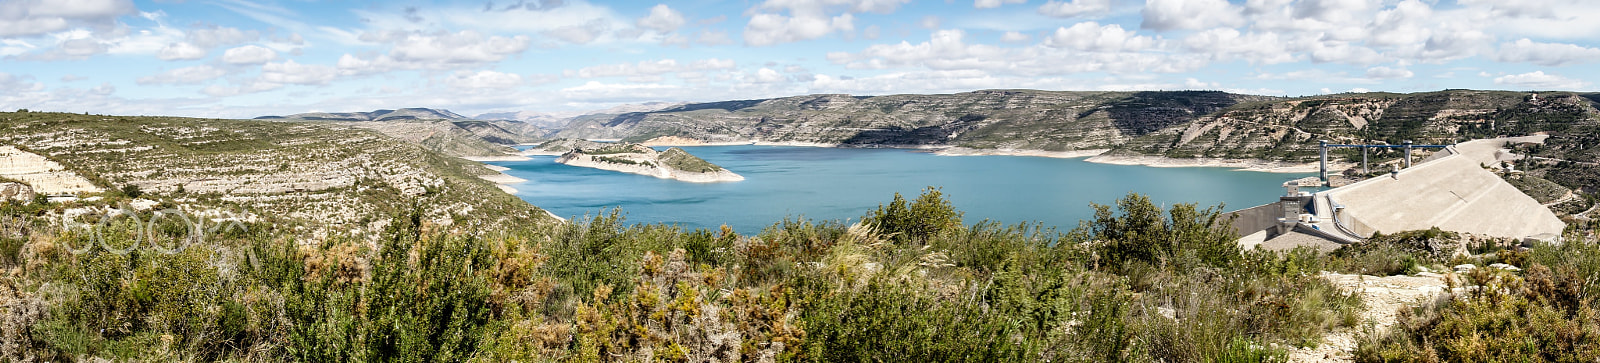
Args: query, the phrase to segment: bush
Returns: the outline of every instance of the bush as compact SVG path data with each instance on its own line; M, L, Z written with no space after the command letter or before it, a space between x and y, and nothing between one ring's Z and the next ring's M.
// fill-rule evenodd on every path
M1133 261L1148 263L1160 267L1175 263L1180 265L1180 270L1198 266L1195 262L1215 267L1225 267L1240 256L1241 251L1236 242L1238 237L1229 226L1231 221L1221 220L1220 206L1200 210L1193 204L1177 204L1163 216L1164 211L1143 195L1131 194L1117 201L1119 212L1114 212L1110 206L1094 204L1095 220L1079 233L1103 244L1101 256L1111 266L1118 266Z
M916 201L908 204L900 194L896 193L893 199L887 206L882 205L861 219L864 223L900 242L925 243L935 235L946 230L958 229L962 227L962 213L956 211L944 197L939 189L931 186L926 188Z
M120 190L123 195L129 198L137 198L143 194L143 193L139 186L132 184L128 184L123 186Z

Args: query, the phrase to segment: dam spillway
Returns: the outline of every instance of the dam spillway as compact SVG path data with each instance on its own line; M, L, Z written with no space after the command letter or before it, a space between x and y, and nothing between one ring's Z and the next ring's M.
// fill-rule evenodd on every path
M1566 226L1552 211L1481 165L1481 158L1463 154L1453 146L1429 160L1389 175L1375 177L1348 185L1311 194L1285 197L1279 202L1234 212L1239 217L1235 224L1244 244L1250 245L1284 236L1301 241L1293 244L1336 242L1341 243L1359 242L1379 232L1388 233L1435 228L1492 237L1551 240L1559 236ZM1318 238L1324 241L1304 242Z

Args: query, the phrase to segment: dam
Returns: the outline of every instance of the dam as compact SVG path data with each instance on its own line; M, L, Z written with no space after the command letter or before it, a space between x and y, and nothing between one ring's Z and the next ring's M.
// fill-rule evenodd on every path
M1489 145L1497 145L1507 139L1489 139L1449 146L1417 165L1336 188L1316 192L1300 191L1298 182L1285 183L1286 193L1276 202L1234 212L1234 225L1243 246L1281 249L1307 245L1323 249L1335 248L1339 245L1363 241L1376 233L1390 233L1434 228L1483 236L1519 239L1555 240L1566 226L1552 211L1484 167L1486 160L1493 161L1497 155L1477 155Z

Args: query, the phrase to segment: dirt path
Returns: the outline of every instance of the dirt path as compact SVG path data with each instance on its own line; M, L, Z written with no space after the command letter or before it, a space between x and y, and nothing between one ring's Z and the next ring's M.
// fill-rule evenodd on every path
M1416 306L1443 294L1448 288L1443 274L1423 273L1413 276L1395 276L1383 277L1322 272L1319 276L1328 280L1343 291L1358 293L1367 307L1361 314L1362 323L1356 328L1341 328L1326 335L1322 344L1314 348L1290 348L1289 362L1353 362L1353 355L1359 335L1370 326L1372 331L1383 331L1397 323L1399 308L1410 306Z

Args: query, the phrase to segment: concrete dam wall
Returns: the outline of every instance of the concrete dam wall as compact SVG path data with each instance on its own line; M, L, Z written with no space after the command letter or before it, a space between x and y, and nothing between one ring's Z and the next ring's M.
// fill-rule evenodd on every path
M1490 236L1520 238L1547 238L1559 236L1565 225L1554 213L1495 174L1482 168L1479 162L1468 156L1455 153L1405 169L1394 175L1376 177L1343 187L1318 193L1318 199L1326 197L1334 215L1318 210L1317 215L1334 217L1361 237L1369 237L1372 230L1388 233L1437 227L1445 230Z

